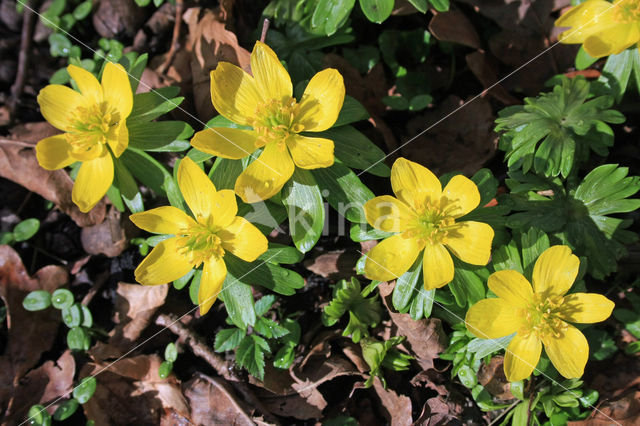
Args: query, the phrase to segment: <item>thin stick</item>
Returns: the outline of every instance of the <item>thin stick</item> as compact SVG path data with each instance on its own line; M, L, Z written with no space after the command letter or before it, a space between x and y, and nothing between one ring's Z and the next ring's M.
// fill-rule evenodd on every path
M12 97L9 105L10 113L10 119L13 121L18 102L24 88L27 72L29 65L30 52L32 40L32 34L36 14L32 11L37 5L32 6L28 3L23 12L23 23L21 33L21 38L20 49L18 59L18 64L15 81L11 88L11 93Z
M171 44L170 48L163 63L158 67L157 71L162 74L164 73L171 63L179 47L179 38L181 26L182 19L182 15L184 10L184 0L176 0L175 20L173 30Z
M156 319L155 323L160 326L165 327L175 334L190 347L193 353L203 359L215 369L217 373L231 383L237 391L241 393L248 403L252 405L262 413L265 419L271 423L278 425L280 424L278 420L264 405L255 395L246 383L242 382L233 371L231 365L214 352L202 341L201 337L194 333L183 325L174 315L168 314L160 314Z
M260 41L264 43L266 38L266 35L270 25L270 20L267 18L265 18L263 22L263 25L261 34Z

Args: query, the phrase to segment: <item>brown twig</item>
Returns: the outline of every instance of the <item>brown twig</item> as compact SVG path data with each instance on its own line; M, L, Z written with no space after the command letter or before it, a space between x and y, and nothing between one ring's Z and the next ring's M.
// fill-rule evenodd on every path
M245 400L263 414L264 418L271 423L278 425L280 424L278 420L264 405L255 395L246 383L242 382L233 371L230 364L214 352L203 342L201 337L184 326L175 315L167 314L160 314L155 321L157 325L168 328L172 332L178 336L186 345L190 347L193 353L203 359L215 369L217 373L233 385L236 390L241 393Z
M18 64L16 74L16 78L11 88L11 93L12 97L9 106L11 121L15 116L15 112L20 97L24 88L29 62L32 39L32 35L35 19L34 6L31 2L27 0L24 6L20 48L18 59Z
M260 41L264 43L266 38L267 32L269 28L270 24L270 20L267 18L265 18L263 22L263 25L261 34Z
M179 47L179 39L182 19L182 15L184 10L184 0L176 0L175 19L171 43L170 49L169 49L163 62L157 69L157 73L163 74L168 68L172 61Z

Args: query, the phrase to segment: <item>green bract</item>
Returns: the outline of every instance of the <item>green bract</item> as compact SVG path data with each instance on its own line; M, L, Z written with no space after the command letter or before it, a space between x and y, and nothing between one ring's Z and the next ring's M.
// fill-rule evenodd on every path
M505 151L510 169L521 168L526 174L531 168L535 173L548 177L562 176L566 178L588 159L590 150L604 157L613 143L613 132L607 123L622 123L624 119L623 114L609 108L613 105L613 97L607 96L593 97L590 93L590 83L581 77L570 79L562 77L559 84L554 87L552 92L542 94L535 98L525 98L525 105L511 106L500 111L495 130L503 133L499 147Z

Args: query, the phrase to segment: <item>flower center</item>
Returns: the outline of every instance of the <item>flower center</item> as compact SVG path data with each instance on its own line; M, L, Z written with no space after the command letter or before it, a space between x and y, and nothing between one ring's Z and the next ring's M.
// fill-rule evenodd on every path
M206 224L198 222L189 226L178 239L178 250L183 254L187 255L196 268L203 262L214 256L223 257L225 252L222 246L222 242L216 231L211 225L210 217Z
M80 106L73 112L70 120L73 124L65 135L68 142L71 146L72 155L77 159L81 161L91 160L100 156L103 154L107 140L107 136L114 126L118 124L120 117L117 111L108 107L106 103L95 103L88 106Z
M418 212L418 218L414 225L407 231L411 237L417 237L432 244L437 243L446 243L446 239L450 232L456 228L455 219L448 214L453 206L449 205L445 208L441 208L439 205L426 202L424 208Z
M621 23L630 23L635 22L640 20L640 1L636 0L622 0L613 4L613 11L612 18L614 22Z
M559 314L563 299L561 296L549 297L539 294L535 294L529 305L525 310L525 323L528 332L532 332L541 338L549 336L557 337L561 336L567 327L567 323L560 318Z
M283 100L272 99L257 106L255 112L255 116L249 123L259 136L256 145L257 148L261 147L270 142L277 142L282 149L284 149L286 139L292 134L298 133L303 130L303 126L299 124L294 124L295 118L299 111L299 105L294 98L290 97Z

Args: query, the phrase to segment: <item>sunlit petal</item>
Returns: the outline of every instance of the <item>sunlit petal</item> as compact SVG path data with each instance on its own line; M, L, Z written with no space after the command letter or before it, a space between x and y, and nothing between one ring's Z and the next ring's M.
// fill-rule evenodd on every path
M128 146L129 142L129 134L127 126L125 120L121 120L117 125L112 127L109 132L107 136L107 141L115 157L118 158L125 151Z
M70 147L64 135L58 135L46 138L39 141L36 146L36 155L39 165L48 170L55 170L71 165L75 160L70 155Z
M533 295L532 287L528 280L520 273L514 270L502 270L496 272L489 276L488 283L488 287L506 303L516 307L526 307L532 301Z
M233 122L246 125L255 113L257 107L262 101L262 97L259 92L254 78L235 65L225 62L220 62L216 69L211 72L211 94L213 106L222 115Z
M263 151L258 158L254 161L241 173L236 181L235 188L235 192L241 197L244 202L252 203L268 199L280 191L285 183L289 180L293 173L295 167L290 155L285 147L280 147L277 142L273 142L266 145Z
M528 378L537 366L541 354L542 344L539 338L532 332L527 335L522 335L518 334L512 339L505 352L504 365L504 369L507 380L511 382L522 380Z
M399 157L394 163L391 170L391 180L392 188L397 197L415 210L420 210L424 208L426 202L439 203L442 189L441 183L433 173L423 166L417 163Z
M567 378L577 378L581 377L588 359L589 350L588 343L584 335L578 329L568 323L566 329L560 332L559 336L549 335L543 337L543 341L546 353L554 366L563 377Z
M460 217L468 213L477 207L480 201L480 195L477 187L474 182L462 175L455 175L448 183L442 191L440 208L450 216L456 218Z
M345 88L342 75L336 69L326 69L314 75L307 86L299 104L300 108L299 112L295 119L295 124L303 125L303 130L307 131L316 132L323 131L331 127L336 121L343 104L345 95Z
M241 159L251 154L257 149L258 137L254 131L231 128L210 128L198 132L194 135L191 141L191 145L195 148L203 152L224 158L235 159Z
M42 114L47 121L55 127L66 132L73 126L75 120L74 116L76 111L79 106L84 106L85 102L85 98L79 93L68 87L54 84L55 85L48 85L39 92L37 99Z
M463 261L475 265L486 265L489 261L491 254L491 248L494 232L490 225L484 223L472 221L458 222L455 227L449 231L445 239L444 243L452 252L457 257Z
M227 268L222 257L212 256L210 259L204 262L198 295L198 302L201 316L207 313L217 298L223 286L223 284L227 274Z
M564 297L559 313L560 317L567 321L578 323L593 323L603 321L608 318L611 314L615 305L612 301L600 294L574 293Z
M286 143L295 164L299 167L305 169L312 169L330 167L334 162L334 142L329 139L303 136L299 135L293 135L288 138Z
M192 265L186 256L179 251L177 243L177 238L170 238L160 242L139 265L135 271L135 277L138 282L144 285L157 285L169 283L182 277L192 269Z
M128 74L122 65L107 62L103 72L101 81L103 92L104 101L111 107L116 109L119 113L119 120L125 120L131 112L133 104L133 95Z
M224 229L220 230L218 234L222 241L222 247L244 261L251 262L255 260L267 250L268 244L267 240L260 230L244 218L237 215L231 224Z
M139 228L152 233L165 234L172 234L179 235L196 222L191 217L181 210L172 206L164 206L141 212L130 215L130 220Z
M92 73L80 67L73 65L69 65L67 68L68 73L75 82L83 96L89 101L96 104L102 102L103 98L102 88L100 83Z
M511 305L506 301L498 298L482 299L473 305L467 312L465 322L468 330L476 336L482 339L495 339L507 336L517 331L521 323L521 311Z
M188 157L184 157L181 161L178 170L177 179L180 190L187 204L195 216L199 221L208 219L212 212L214 202L217 202L216 195L216 189L214 185L204 172Z
M407 229L410 224L417 220L417 215L411 208L401 201L389 195L376 197L366 202L364 206L365 216L369 224L375 228L381 230L388 232L401 232Z
M400 233L383 240L374 247L368 252L364 268L366 277L373 280L388 281L397 278L408 270L414 263L422 248L417 238L408 238Z
M573 254L568 246L561 245L557 245L549 248L541 254L535 264L532 277L533 286L535 293L540 293L549 296L562 296L570 289L574 282L578 273L579 267L579 259Z
M264 96L265 100L275 99L280 101L285 100L291 97L293 92L291 79L275 53L269 46L259 41L257 41L251 54L251 70L256 82L259 92Z
M87 212L93 208L103 197L113 182L114 170L114 164L111 156L107 154L99 157L93 160L83 162L81 166L72 190L72 199L82 212Z

